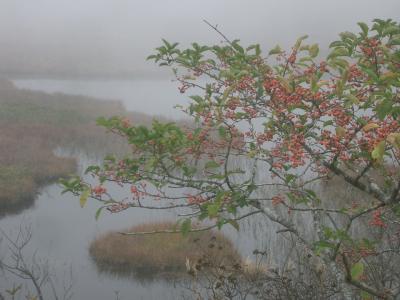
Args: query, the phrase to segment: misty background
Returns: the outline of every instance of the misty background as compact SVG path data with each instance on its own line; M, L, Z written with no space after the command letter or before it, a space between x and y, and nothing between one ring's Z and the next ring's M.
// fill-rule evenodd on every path
M127 210L115 215L103 210L101 217L96 221L95 214L101 204L96 201L88 201L85 208L81 208L79 199L71 193L62 194L63 188L54 181L74 172L88 182L95 184L92 177L83 171L90 165L100 165L106 153L128 154L131 147L96 124L97 117L119 116L130 119L133 125L150 125L154 117L162 121L179 120L178 125L187 124L189 116L173 106L177 104L187 107L191 100L189 96L200 91L193 88L183 95L178 92L179 81L172 82L172 72L167 68L161 68L146 59L161 43L162 38L188 46L193 42L207 45L220 43L222 38L202 20L215 24L229 39L240 39L244 46L260 42L265 54L277 44L289 50L299 36L309 34L308 43L319 42L322 56L328 51L328 45L343 31L359 32L358 21L369 23L375 18L399 20L400 0L196 0L0 0L0 260L10 256L8 244L2 235L19 236L18 231L24 223L31 226L32 236L26 255L46 259L55 283L65 291L66 271L70 269L74 299L177 299L184 287L157 280L143 282L141 278L122 277L126 268L119 274L101 272L88 250L93 240L109 231L121 231L131 226L168 220L176 220L179 211L153 210ZM280 228L262 218L252 219L242 222L239 233L230 225L223 231L244 258L253 257L254 249L266 250L268 261L284 268L292 264L289 256L299 254L277 232ZM365 198L366 194L358 194L340 181L330 186L324 182L321 192L328 203L350 203L354 200ZM24 289L30 290L24 279L16 282L14 275L0 271L0 300L6 290L21 282ZM128 186L125 188L106 186L116 199L128 199L132 194ZM311 237L313 228L307 216L298 222ZM53 286L46 288L45 298L53 298ZM270 173L262 171L260 177L269 183ZM24 299L28 293L24 290L16 300Z
M202 43L217 43L222 39L202 21L205 19L214 24L230 38L239 39L245 44L259 43L267 50L278 44L288 48L300 35L308 34L311 41L320 43L322 49L326 49L330 41L334 40L338 33L347 30L351 31L358 30L357 21L369 23L375 18L389 18L398 19L400 10L400 0L371 1L359 0L348 1L342 0L331 1L311 0L298 1L282 0L247 1L229 0L206 0L200 1L184 0L82 0L78 1L64 0L0 0L0 74L9 77L54 77L58 78L91 77L147 77L164 76L169 73L144 60L160 43L161 38L173 41L179 41L185 45L195 41Z

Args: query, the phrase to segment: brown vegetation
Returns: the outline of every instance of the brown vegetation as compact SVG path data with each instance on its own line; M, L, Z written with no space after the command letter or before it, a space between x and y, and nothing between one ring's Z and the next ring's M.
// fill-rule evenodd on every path
M127 145L115 135L107 134L103 128L96 126L96 119L101 116L121 115L127 117L136 123L145 124L151 123L152 118L142 114L128 113L119 101L102 101L89 97L60 94L51 94L35 91L18 89L10 82L6 80L0 80L0 215L12 212L16 212L31 205L39 187L75 171L76 159L59 157L54 154L54 150L58 147L79 149L89 153L103 155L108 152L119 153L126 153Z
M189 264L205 257L214 264L229 263L233 261L241 261L240 256L230 241L220 233L210 231L191 233L186 237L179 233L165 233L129 236L121 234L117 232L111 232L101 235L91 243L89 251L92 257L100 269L123 273L131 273L140 276L153 275L184 275ZM175 224L170 222L153 223L137 225L125 231L136 232L159 231L174 228Z
M3 213L13 211L17 211L21 208L29 206L37 193L38 188L42 185L74 172L76 163L74 159L57 157L49 147L44 144L42 140L36 137L24 137L17 139L8 135L1 131L0 134L0 188L1 192L0 197L0 208Z

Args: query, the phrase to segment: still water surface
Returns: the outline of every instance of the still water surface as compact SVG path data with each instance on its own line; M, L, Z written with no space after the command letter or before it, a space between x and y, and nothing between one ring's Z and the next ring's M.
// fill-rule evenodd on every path
M74 295L73 299L114 299L115 291L120 291L120 299L163 299L176 299L180 291L171 287L168 283L160 281L145 283L125 278L118 278L109 274L98 274L96 267L90 259L88 251L89 244L98 234L112 230L119 230L126 227L151 220L167 220L174 217L173 213L154 211L145 212L137 210L132 210L113 215L105 213L96 222L94 215L99 204L89 201L84 209L80 208L77 198L67 194L61 195L62 188L54 184L43 189L37 198L33 207L18 215L9 216L0 219L0 228L10 236L15 237L21 224L31 226L32 238L26 254L29 259L33 252L37 251L37 257L48 260L52 274L56 276L58 283L62 287L62 280L69 281L69 269L72 268L72 280ZM1 278L0 288L12 288L12 281L5 282L6 279Z

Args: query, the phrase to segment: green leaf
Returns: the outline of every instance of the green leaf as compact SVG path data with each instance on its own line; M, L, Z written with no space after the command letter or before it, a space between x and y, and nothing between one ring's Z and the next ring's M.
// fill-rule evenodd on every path
M99 218L104 207L103 205L102 207L98 208L95 214L95 220L97 221Z
M351 105L358 105L360 102L358 98L354 95L353 94L349 94L345 96L348 101Z
M388 41L388 44L391 45L400 45L400 37L398 38L393 38Z
M364 126L368 124L366 120L360 117L356 119L357 123L358 124Z
M386 142L384 140L380 142L379 142L372 152L371 155L374 160L382 161L385 151Z
M329 46L329 48L333 48L337 47L346 46L346 44L342 41L336 41L332 42Z
M354 264L351 269L351 275L352 279L357 280L359 280L363 274L364 272L364 266L361 262L357 262L359 263Z
M359 25L363 33L364 38L366 36L367 36L369 28L368 27L366 23L362 22L358 22L357 24Z
M287 174L285 177L285 183L289 184L289 183L295 179L296 179L296 175L291 174Z
M330 239L332 238L334 234L333 230L329 227L324 227L323 230L324 235L326 239Z
M225 175L223 174L214 174L208 177L211 179L223 180L225 179Z
M216 224L218 229L221 230L222 227L226 224L226 220L224 218L220 218L218 219Z
M315 199L317 198L317 194L315 193L316 192L310 189L305 189L305 191L311 198Z
M253 44L255 45L251 45L245 49L248 51L249 51L253 49L254 49L255 55L257 56L261 54L261 49L259 44Z
M207 169L216 168L220 167L220 166L217 162L213 161L209 161L205 164L205 168Z
M100 171L100 167L98 166L90 166L85 170L85 174L92 173L96 173Z
M314 75L311 79L311 88L312 92L317 93L320 88L320 86L319 86L316 78L315 77Z
M379 81L379 78L374 70L366 67L361 66L360 68L361 68L363 72L367 74L368 76L376 82Z
M220 126L218 129L219 136L222 138L225 138L226 136L226 128L224 126Z
M382 120L392 111L393 107L393 102L390 100L386 99L379 104L376 109L378 118L381 120Z
M354 33L346 31L344 32L343 32L339 34L342 39L346 44L347 40L349 40L353 41L357 39L357 37Z
M330 60L329 65L337 67L338 66L344 69L347 69L349 67L349 63L346 60L342 59L335 58Z
M309 51L311 57L314 58L318 55L319 51L319 47L318 44L312 44L314 45L310 46Z
M86 188L82 193L80 197L80 205L82 209L85 205L89 196L90 196L90 189L88 188Z
M269 55L272 55L279 54L283 51L282 50L279 45L276 45L274 48L269 51Z
M390 26L383 30L383 33L382 33L384 36L387 35L399 34L400 32L400 26L398 26L392 25L394 26Z
M187 236L189 233L191 229L191 219L187 218L189 219L185 219L182 223L180 228L181 232L184 235L182 236Z
M237 221L232 219L227 221L230 225L232 225L238 232L239 230L239 225Z
M328 248L330 249L334 249L335 245L333 243L323 240L322 240L315 242L314 245L317 251L319 251L319 250Z
M295 49L298 50L300 48L302 41L308 38L308 35L303 35L305 36L300 36L302 37L298 38L294 46Z
M338 126L337 128L336 126L335 132L336 130L336 134L339 138L343 138L346 134L346 129L340 126Z
M200 96L196 95L193 95L189 97L195 101L195 102L199 103L203 102L203 98Z
M207 210L209 218L215 218L218 214L220 207L220 203L213 203L207 206Z
M244 54L245 51L244 51L243 47L242 47L238 44L239 40L234 40L233 42L232 40L232 44L231 42L233 48L237 51L242 54Z
M387 141L391 144L398 149L400 149L400 133L390 133L387 137Z
M349 54L349 53L348 49L347 49L343 47L337 47L339 48L334 48L334 50L328 55L328 59L331 58L333 58L341 56L348 56Z
M373 299L372 295L365 291L360 291L360 295L362 300L371 300Z
M146 60L149 60L157 58L157 55L151 55L147 57Z
M171 44L167 41L164 39L162 39L162 41L168 50L169 49L171 48Z
M146 162L144 166L144 168L147 172L148 171L152 170L157 163L157 158L153 157L150 157Z

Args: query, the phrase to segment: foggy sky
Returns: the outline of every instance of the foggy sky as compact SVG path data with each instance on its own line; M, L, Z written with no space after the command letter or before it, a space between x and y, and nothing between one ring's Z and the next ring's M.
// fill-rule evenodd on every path
M298 37L305 34L310 35L310 41L315 41L325 46L336 37L339 32L347 30L358 31L357 21L369 23L375 18L392 18L398 21L400 10L400 0L336 0L332 1L320 0L196 0L34 0L0 0L0 73L58 76L69 75L133 75L156 72L156 67L145 59L160 42L161 38L186 44L195 41L202 43L217 43L222 39L201 20L205 19L214 24L232 39L238 38L245 44L257 42L267 49L279 44L287 47Z

